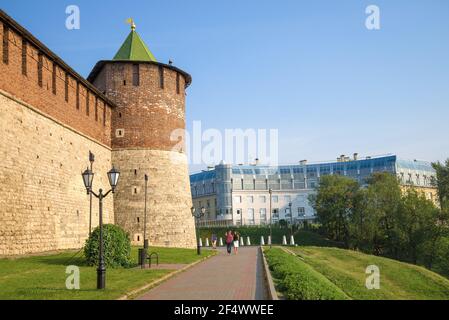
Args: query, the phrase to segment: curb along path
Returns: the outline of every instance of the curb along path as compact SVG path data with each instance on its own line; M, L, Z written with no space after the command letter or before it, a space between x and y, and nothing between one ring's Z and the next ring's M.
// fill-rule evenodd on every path
M266 290L267 290L266 283L264 276L264 269L261 253L259 247L243 247L239 249L239 254L228 256L225 250L219 248L219 254L177 275L139 297L138 300L262 300L267 299Z

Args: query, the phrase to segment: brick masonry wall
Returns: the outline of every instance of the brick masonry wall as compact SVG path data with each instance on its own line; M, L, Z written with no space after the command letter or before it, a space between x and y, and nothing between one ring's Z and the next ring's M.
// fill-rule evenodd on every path
M180 73L177 77L177 72L168 68L162 68L164 76L164 88L160 88L159 66L154 64L139 64L139 86L133 85L133 63L119 63L115 62L106 64L93 83L101 92L105 92L107 97L119 106L113 110L112 119L112 143L113 149L128 148L147 148L170 151L176 145L176 141L171 141L170 136L175 129L185 129L185 79ZM179 84L179 94L176 83L178 78ZM118 134L117 130L122 130L122 135Z
M115 194L114 202L115 222L129 232L134 244L143 244L145 186L144 175L148 173L149 179L148 184L147 207L147 237L151 245L190 248L196 247L194 222L191 212L192 202L189 183L186 156L180 153L155 150L117 150L112 152L114 165L121 171L121 181Z
M85 190L80 174L88 165L88 151L90 150L96 155L94 185L95 189L102 187L106 189L109 185L106 174L111 168L111 153L110 149L32 110L33 107L7 97L4 92L0 94L0 255L16 255L82 247L88 235L89 213L89 198ZM113 223L113 203L111 195L104 203L105 223ZM93 226L98 226L98 200L93 198Z
M8 34L8 64L0 57L0 89L5 91L30 104L54 118L97 140L106 145L110 145L111 119L111 108L91 90L70 75L66 76L66 71L59 66L55 65L55 89L53 85L53 63L48 56L42 55L42 88L39 84L38 70L39 60L39 49L28 43L26 47L26 75L23 74L22 59L22 37L10 28ZM3 56L3 38L5 26L0 22L0 56ZM68 84L68 93L66 102L66 79ZM79 97L77 100L77 92Z

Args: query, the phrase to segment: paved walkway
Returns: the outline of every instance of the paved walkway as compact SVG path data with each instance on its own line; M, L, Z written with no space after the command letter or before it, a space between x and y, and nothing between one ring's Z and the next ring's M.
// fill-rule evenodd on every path
M140 300L261 300L266 299L266 287L263 274L263 264L259 247L241 247L238 255L227 256L225 249L219 249L219 254L202 262L170 279L138 298Z

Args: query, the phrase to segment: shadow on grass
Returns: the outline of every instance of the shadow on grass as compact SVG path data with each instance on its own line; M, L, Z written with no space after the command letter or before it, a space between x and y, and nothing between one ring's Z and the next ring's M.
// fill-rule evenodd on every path
M79 252L71 256L66 255L62 255L44 256L35 258L36 262L44 264L53 265L57 265L66 266L70 265L83 266L88 266L87 262L84 257L83 257L81 252Z

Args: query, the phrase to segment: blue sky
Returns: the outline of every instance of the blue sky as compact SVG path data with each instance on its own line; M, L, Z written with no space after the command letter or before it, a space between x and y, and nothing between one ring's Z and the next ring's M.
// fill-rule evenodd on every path
M193 84L188 90L187 110L188 128L194 120L201 120L203 128L275 128L279 129L279 159L281 163L295 163L303 158L315 161L334 159L339 155L358 152L362 155L393 153L407 159L443 160L449 157L449 0L406 0L384 1L345 0L271 1L255 0L135 1L54 1L0 0L0 7L29 30L83 76L87 76L97 60L111 59L129 32L129 28L124 22L129 16L134 18L139 32L159 61L166 62L170 59L193 76ZM381 30L371 32L365 28L365 8L371 4L379 5L381 12ZM72 4L78 5L81 11L81 29L69 31L65 27L65 7Z

